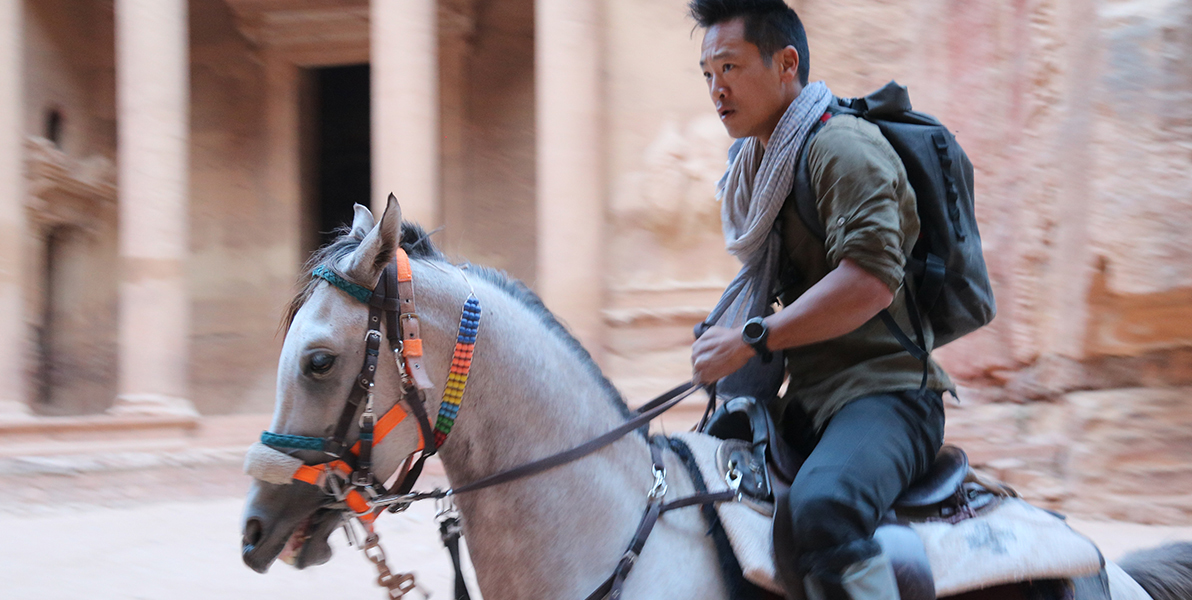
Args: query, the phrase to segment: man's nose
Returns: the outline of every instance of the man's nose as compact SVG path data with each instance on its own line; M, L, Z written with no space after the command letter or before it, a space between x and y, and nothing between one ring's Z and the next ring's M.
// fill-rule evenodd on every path
M718 77L713 76L710 87L711 96L715 99L722 99L726 98L727 92L727 87L723 85Z

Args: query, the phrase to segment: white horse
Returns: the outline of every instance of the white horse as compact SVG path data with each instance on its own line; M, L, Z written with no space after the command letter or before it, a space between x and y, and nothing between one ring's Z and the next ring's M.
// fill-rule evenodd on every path
M439 452L450 482L456 486L571 448L623 424L632 413L584 349L526 287L484 267L461 269L448 263L416 226L401 223L400 208L392 198L379 224L365 207L357 206L351 230L317 253L310 266L327 265L357 284L372 289L400 244L410 255L424 347L424 366L435 388L427 394L427 412L434 416L449 369L462 304L472 293L484 310L472 370L456 425ZM486 600L583 599L607 578L621 558L643 514L654 479L647 438L636 431L592 455L536 475L456 497L479 586ZM277 401L271 432L320 438L330 435L364 359L367 306L326 282L308 275L291 308L278 370ZM739 594L727 573L699 508L670 511L661 518L626 584L623 597L635 599L725 599ZM263 573L285 548L299 569L329 560L328 537L341 521L320 487L300 483L277 485L255 480L245 510L243 558L247 565ZM418 446L419 434L415 419L405 419L374 451L374 472L388 478ZM377 414L386 412L402 396L398 365L382 354L374 390ZM670 500L695 493L684 465L673 452L665 453ZM328 460L319 453L307 451L294 454L311 464ZM1136 567L1136 580L1156 576ZM1156 562L1171 570L1173 555ZM1190 592L1187 569L1178 572Z

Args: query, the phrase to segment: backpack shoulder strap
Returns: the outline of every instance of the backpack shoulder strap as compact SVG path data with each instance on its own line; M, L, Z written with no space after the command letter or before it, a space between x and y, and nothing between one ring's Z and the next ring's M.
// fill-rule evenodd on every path
M800 150L791 195L795 201L796 211L807 229L821 240L826 240L826 228L819 216L816 195L811 185L808 158L811 143L819 131L833 116L843 114L865 118L868 108L862 104L865 99L841 100L830 103L826 113L813 127ZM917 344L904 332L887 310L883 310L878 314L891 333L910 354L923 363L924 368L920 393L926 389L929 373L929 361L930 350L926 347L921 318L914 296L908 287L905 291L909 315ZM888 86L882 91L898 91ZM902 105L898 102L889 102L897 107ZM909 99L904 102L909 110ZM905 96L905 88L900 89ZM907 283L911 279L908 272Z
M797 212L801 220L810 232L821 240L826 240L826 227L819 217L816 196L811 184L808 161L809 150L812 142L820 130L833 115L845 113L847 109L839 105L837 101L829 103L828 110L812 128L799 151L795 169L795 177L789 201L793 198Z

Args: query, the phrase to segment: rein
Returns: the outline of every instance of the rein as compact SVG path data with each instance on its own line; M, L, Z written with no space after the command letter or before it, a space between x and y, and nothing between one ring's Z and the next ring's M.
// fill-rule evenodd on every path
M631 419L604 434L571 449L475 480L457 488L411 493L426 460L441 447L452 430L465 392L481 317L480 301L471 293L464 303L452 363L434 427L427 416L423 390L433 387L422 365L423 348L415 306L413 280L408 255L400 247L373 290L352 282L321 265L311 272L370 307L365 358L332 435L325 438L263 432L260 443L276 452L281 449L322 451L333 459L320 464L307 464L283 454L298 464L291 479L320 487L336 500L328 508L348 509L368 535L361 547L380 572L377 582L388 589L389 597L397 600L416 587L412 574L391 574L372 524L382 511L403 512L414 502L430 499L446 502L438 515L442 539L450 553L456 570L457 600L469 599L459 561L460 516L453 506L452 497L526 478L592 454L645 425L692 394L698 388L689 381L640 406ZM660 515L677 508L736 499L736 491L698 494L668 503L663 501L667 488L660 447L652 439L649 444L655 481L648 496L647 509L631 543L612 574L587 600L606 597L615 600ZM372 471L371 450L408 415L407 410L415 416L419 426L419 458L400 475L396 491L387 491ZM373 389L380 352L382 316L386 325L385 334L402 376L402 398L378 420L373 412ZM344 440L362 406L358 442L348 447ZM344 525L350 543L356 539L346 519ZM713 389L709 409L716 403Z

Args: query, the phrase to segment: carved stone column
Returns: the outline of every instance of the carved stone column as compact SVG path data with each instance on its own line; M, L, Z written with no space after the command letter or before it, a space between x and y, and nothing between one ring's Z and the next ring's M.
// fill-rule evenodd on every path
M404 219L418 222L429 231L440 223L439 181L440 177L438 63L437 41L438 15L436 0L372 0L370 7L370 38L372 145L372 201L374 212L382 211L390 191L400 199Z
M535 13L535 47L537 134L537 265L536 288L548 307L559 316L594 355L599 356L604 282L602 251L605 187L603 163L604 140L601 80L599 4L598 0L538 0Z
M27 330L24 315L22 284L23 245L25 241L24 179L22 165L23 156L21 122L23 82L22 44L22 0L0 0L0 383L0 420L28 414L27 382L25 369Z
M188 374L190 309L186 267L188 251L189 38L186 0L116 0L116 22L120 284L119 335L119 392L112 414L195 414L195 410L188 398Z

